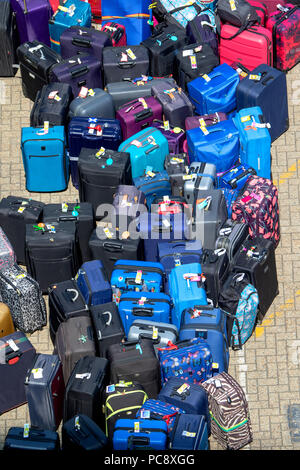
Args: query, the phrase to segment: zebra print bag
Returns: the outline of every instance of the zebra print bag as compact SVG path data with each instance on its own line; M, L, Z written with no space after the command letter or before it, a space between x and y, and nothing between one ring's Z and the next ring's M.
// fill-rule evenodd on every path
M248 405L244 392L240 385L227 373L224 372L209 379L201 384L208 394L209 411L211 419L211 432L221 446L229 450L237 450L252 442L253 438Z

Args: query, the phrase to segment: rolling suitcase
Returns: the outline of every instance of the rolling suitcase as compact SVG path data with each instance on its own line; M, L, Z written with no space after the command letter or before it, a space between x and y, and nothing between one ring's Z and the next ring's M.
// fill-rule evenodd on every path
M185 412L179 408L173 406L169 404L163 402L159 400L149 399L143 405L138 411L136 415L137 418L146 419L153 419L160 420L164 421L167 425L168 433L168 438L174 427L177 416Z
M188 40L190 44L199 43L204 43L210 45L210 46L218 57L218 39L212 19L205 13L198 15L192 20L187 22L186 29L186 33Z
M38 127L43 126L45 121L48 121L50 126L67 126L67 118L69 106L72 99L72 89L68 84L62 83L51 83L45 86L38 92L30 114L30 127Z
M222 121L227 120L227 116L226 113L218 112L216 112L212 114L206 114L202 116L196 116L188 117L185 122L185 126L186 130L192 129L200 127L209 127L214 125L217 124Z
M16 256L13 249L11 244L3 230L0 225L0 270L5 270L11 268L16 262Z
M171 197L171 187L168 174L166 170L157 173L151 171L147 171L146 167L145 175L137 178L134 178L133 182L136 188L143 193L146 197L146 201L148 209L150 210L153 203L156 198L166 196Z
M205 286L207 297L212 302L214 306L217 306L220 293L222 286L224 283L228 274L230 266L228 255L225 249L218 249L212 250L204 249L202 255L201 264L203 272L205 279Z
M168 322L169 323L151 321L147 320L139 319L133 321L128 333L128 340L130 342L139 340L142 338L149 338L152 340L156 354L161 347L167 347L170 341L174 345L178 338L178 331L176 327Z
M8 432L5 438L3 450L8 452L13 451L15 455L16 453L25 451L26 452L31 451L31 453L35 451L51 451L56 452L60 451L60 441L58 433L54 431L41 430L35 429L30 429L29 425L24 425L24 427L11 427Z
M100 88L94 88L96 89L85 90L81 91L78 96L76 96L70 104L68 115L69 119L71 119L76 116L89 118L90 117L96 118L111 119L115 119L115 113L113 101L112 97L106 92Z
M119 82L125 79L133 79L142 75L149 75L149 57L147 49L141 45L134 46L106 47L103 51L103 60L104 82L105 85L114 82Z
M178 128L184 129L185 119L188 117L193 115L193 107L191 102L188 96L175 83L174 87L168 88L166 89L164 82L157 81L152 87L152 95L161 103L163 110L163 115L165 120L168 120L170 125Z
M98 305L90 306L90 314L93 326L98 355L101 357L106 357L109 346L113 344L121 343L125 336L123 325L116 304L111 302Z
M169 150L170 154L179 154L183 152L183 146L185 138L185 131L177 126L171 126L168 121L161 121L156 119L152 122L152 126L157 129L167 138L169 146Z
M170 177L172 174L186 173L189 166L189 159L187 154L183 152L184 153L171 154L171 153L166 156L165 163L164 165Z
M170 439L169 448L173 450L183 450L187 451L196 450L209 450L208 431L204 416L200 415L182 414L178 414L175 419L174 427L171 434L169 438Z
M101 30L102 31L104 32L110 37L112 44L113 47L126 46L127 42L126 29L123 25L113 22L108 22L104 24L103 23Z
M104 270L102 262L99 260L93 260L83 264L79 270L76 276L76 281L79 288L85 301L88 306L103 304L110 302L112 298L112 294L110 284L107 278L107 274Z
M61 363L57 355L39 354L36 357L31 369L29 370L25 380L25 389L29 412L31 427L37 429L43 430L56 431L59 426L63 416L63 404L65 389Z
M21 45L22 44L29 41L34 41L36 40L50 47L50 41L48 23L52 12L50 4L48 0L32 0L28 1L24 0L11 0L11 5L16 17L17 27Z
M226 171L218 175L217 181L217 185L218 189L221 188L225 188L230 190L234 190L241 191L249 179L252 175L256 175L255 169L250 166L246 163L242 164L238 161L233 167Z
M65 423L62 428L62 451L101 451L108 445L108 441L104 433L96 423L87 416L83 415L76 415Z
M216 250L225 248L229 259L230 264L231 264L235 255L242 245L246 239L248 235L248 228L247 224L242 223L234 222L229 218L220 230L215 246Z
M94 56L99 60L102 66L102 55L104 47L112 46L112 42L109 36L105 33L92 28L77 26L72 26L63 32L60 38L61 46L61 54L64 59L70 58L79 54L86 53Z
M19 35L17 29L16 18L11 6L11 2L8 0L2 0L0 6L0 17L1 43L0 64L0 77L14 77L18 70L18 61L16 51L19 44Z
M265 26L268 18L268 12L266 4L259 1L253 0L248 0L248 3L255 8L255 10L258 16L258 20L257 23L262 26Z
M176 198L180 197L183 198L184 196L184 184L186 180L186 178L189 178L189 166L186 166L183 171L169 175L171 186L172 197Z
M234 189L222 188L222 192L223 192L226 204L228 215L229 218L233 217L232 216L232 208L234 203L238 197L240 192L238 189Z
M124 105L121 106L116 113L116 119L120 120L122 130L123 140L127 139L147 127L152 126L154 119L162 120L162 106L156 99L152 97L139 98L138 100L130 101Z
M15 332L15 328L13 322L11 313L9 308L5 303L1 302L0 303L0 338L11 334Z
M216 177L216 166L213 164L198 162L193 162L190 166L189 174L184 177L184 197L189 205L194 206L194 201L197 197L199 191L204 190L210 190L214 188Z
M165 450L167 445L167 424L162 420L120 419L116 422L113 437L113 449L117 451L124 450L137 450L141 449L146 450Z
M269 16L276 11L278 3L278 1L274 0L264 0L264 5L266 6L267 10L268 17ZM283 7L287 3L286 0L281 0L280 3ZM293 3L292 1L291 3Z

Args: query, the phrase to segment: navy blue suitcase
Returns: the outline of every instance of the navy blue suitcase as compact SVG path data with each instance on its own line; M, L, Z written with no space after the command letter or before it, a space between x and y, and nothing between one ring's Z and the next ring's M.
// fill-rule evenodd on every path
M19 451L54 451L56 452L60 450L60 442L58 433L54 431L45 430L31 429L26 423L23 428L21 427L11 427L8 432L5 439L3 451L12 451L15 453Z
M204 416L200 415L186 414L178 414L176 417L173 429L171 434L169 438L170 439L169 448L173 450L184 450L188 451L197 450L209 450L208 432L207 425L206 421Z
M101 261L99 260L95 260L84 263L79 270L75 278L78 286L88 306L102 304L111 302L112 298L112 291Z
M143 192L146 197L146 201L149 211L151 208L151 206L156 198L161 197L167 196L171 196L171 186L168 173L166 170L159 172L152 172L151 170L147 171L147 167L145 171L145 176L138 177L133 179L133 182L137 189Z
M62 33L60 37L61 49L61 55L63 59L69 58L82 53L87 53L96 57L102 65L102 59L103 47L112 46L112 42L110 36L104 32L96 30L96 29L78 26L71 26Z

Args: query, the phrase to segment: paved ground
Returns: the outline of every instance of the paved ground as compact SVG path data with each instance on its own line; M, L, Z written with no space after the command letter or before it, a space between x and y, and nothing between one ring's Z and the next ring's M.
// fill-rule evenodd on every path
M287 418L287 409L290 404L300 404L300 389L299 385L300 369L300 318L296 311L300 308L300 128L300 64L287 75L288 82L290 125L289 131L276 141L272 148L273 162L272 170L274 179L279 188L281 224L282 237L276 255L280 293L267 314L263 323L245 346L243 352L232 352L229 372L239 381L244 388L248 398L254 435L253 443L248 447L252 450L269 450L273 449L290 450L300 448L300 444L296 444L291 441ZM15 79L0 79L0 107L1 111L0 128L0 198L11 194L19 196L31 197L47 202L74 201L77 197L77 192L70 183L68 191L57 194L29 194L26 190L20 148L20 128L29 125L29 116L32 103L23 97L19 73ZM27 405L0 416L0 447L9 428L29 421ZM39 352L52 353L52 345L46 327L42 332L34 333L30 339ZM211 449L218 449L218 445L211 439Z

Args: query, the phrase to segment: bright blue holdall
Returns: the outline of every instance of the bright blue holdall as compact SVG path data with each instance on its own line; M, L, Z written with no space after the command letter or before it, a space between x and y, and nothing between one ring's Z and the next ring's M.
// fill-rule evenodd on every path
M169 448L173 450L184 450L188 451L197 450L209 450L208 431L207 424L204 415L183 414L178 416L177 414L172 433L170 435L170 441Z
M146 198L146 202L149 210L153 202L157 197L171 196L171 186L168 173L166 170L161 171L156 173L146 169L145 170L145 175L137 178L134 178L133 182L136 187L145 194Z
M137 419L120 419L116 421L113 437L113 450L165 450L167 445L167 432L168 434L167 424L162 420L144 420L136 418Z
M159 400L153 399L148 399L138 411L136 417L143 419L157 419L157 420L161 419L167 423L168 429L168 433L171 433L173 429L175 421L180 414L184 414L185 412L184 410L164 402Z
M26 189L31 192L49 192L62 191L67 188L69 179L69 161L67 158L65 148L65 133L64 126L54 126L46 130L42 128L36 128L28 127L22 128L21 139L21 146L23 162L26 179Z
M227 64L224 63L214 68L212 72L197 78L188 83L188 91L189 97L195 108L197 114L201 115L208 114L212 114L216 112L223 112L228 113L232 111L236 108L236 89L240 80L239 75L236 71Z
M170 323L171 304L171 300L169 296L163 293L147 292L149 293L139 292L128 292L121 295L119 306L119 312L124 328L126 337L132 324L135 320L146 320L166 323Z
M256 106L257 107L245 108L237 112L236 116L232 119L240 134L240 159L242 164L246 164L255 169L258 176L268 179L271 179L271 136L269 131L270 125L269 123L265 123L262 111L260 107Z
M144 175L146 167L153 172L162 172L164 168L165 157L169 154L169 147L167 139L159 130L152 127L150 127L145 130L139 132L123 142L117 150L130 153L132 172L132 178L136 178Z
M219 174L217 179L218 183L218 188L223 189L223 188L230 189L238 190L238 191L242 190L248 180L251 176L256 174L256 170L247 164L238 162L234 166L227 171Z
M83 264L79 270L75 278L78 286L88 306L101 304L108 303L112 301L112 292L110 284L107 278L106 273L100 260L92 260L94 261L89 261Z

